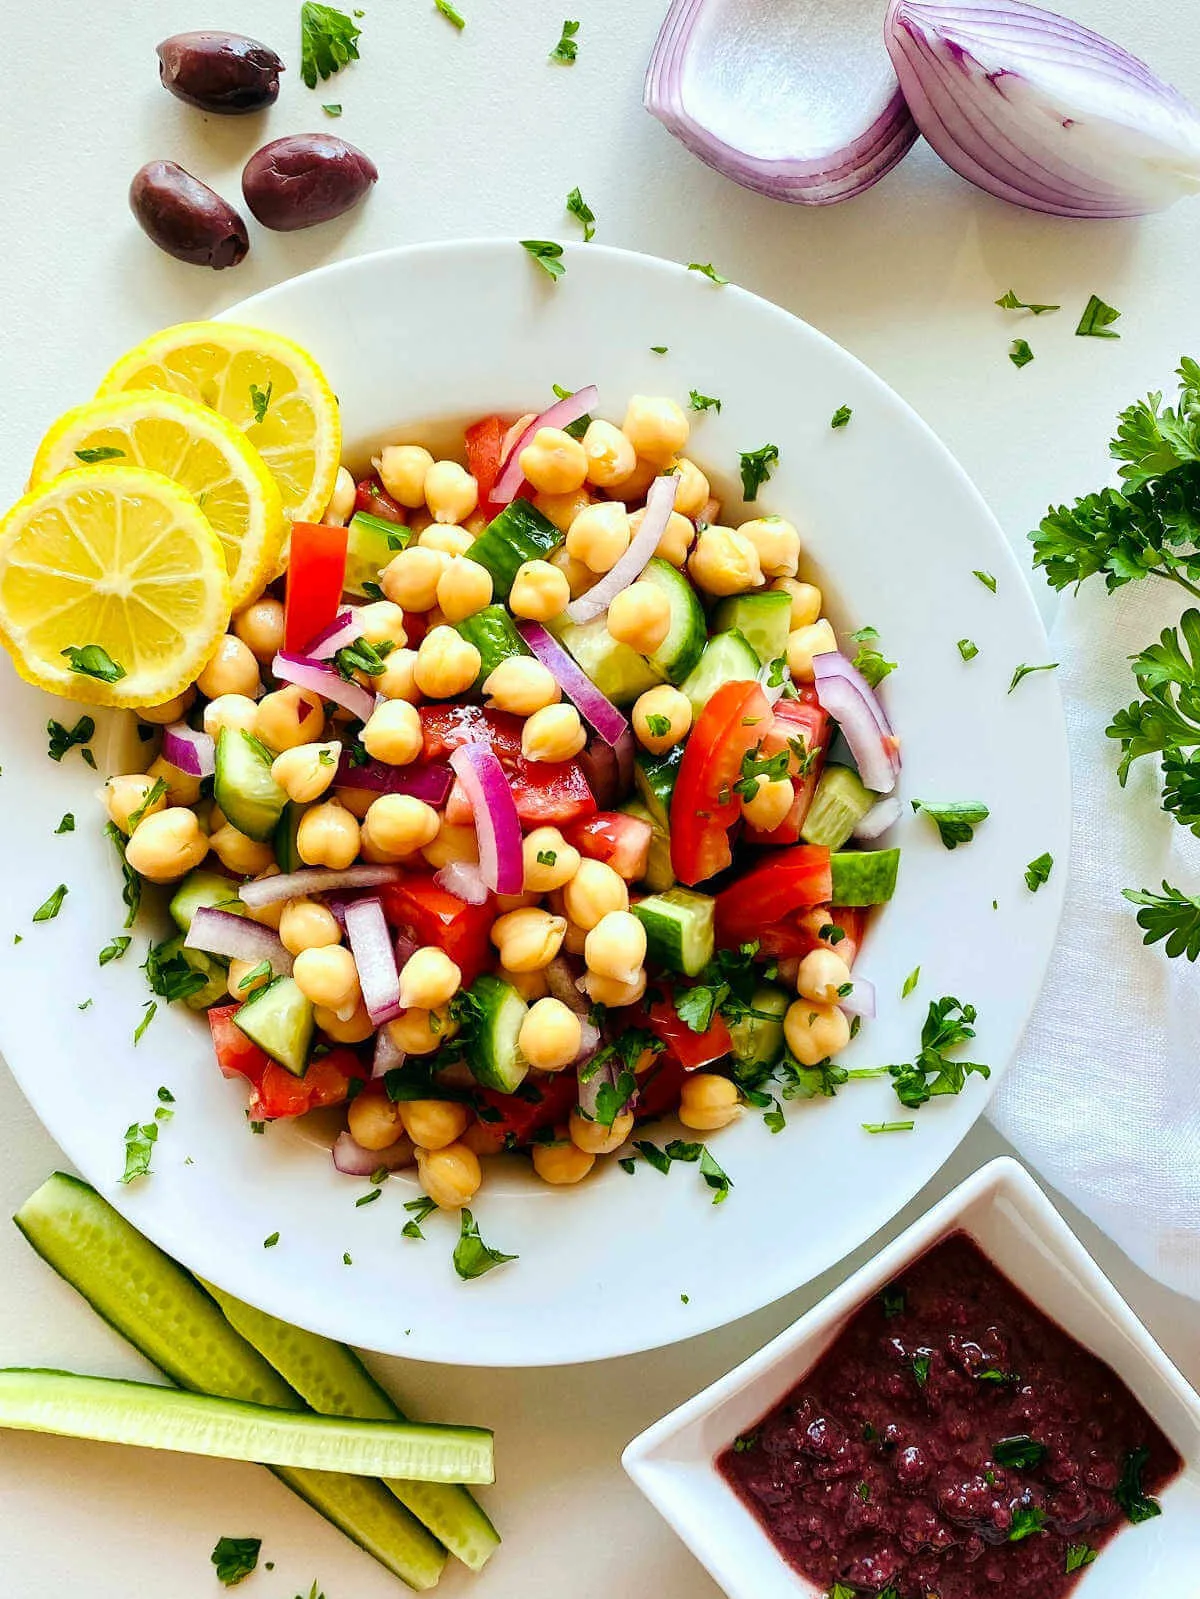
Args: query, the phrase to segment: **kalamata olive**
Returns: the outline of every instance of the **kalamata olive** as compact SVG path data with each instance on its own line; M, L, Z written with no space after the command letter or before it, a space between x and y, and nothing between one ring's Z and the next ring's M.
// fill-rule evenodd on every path
M176 34L157 45L161 81L168 90L182 100L205 111L231 116L258 111L275 102L279 92L279 73L285 69L280 57L265 44L244 36L213 30L201 30Z
M243 170L242 185L245 202L259 223L276 231L293 231L335 218L359 202L378 178L377 166L361 151L341 139L326 133L290 135L266 144L251 157Z
M179 260L220 270L239 263L250 248L246 225L240 215L217 193L170 160L146 163L134 176L129 191L130 208L143 230L158 247Z

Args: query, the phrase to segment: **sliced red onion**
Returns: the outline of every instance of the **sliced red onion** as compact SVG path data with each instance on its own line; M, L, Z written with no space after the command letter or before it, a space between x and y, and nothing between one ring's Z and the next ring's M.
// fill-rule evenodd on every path
M839 1006L847 1014L860 1016L868 1020L876 1018L876 991L874 985L866 979L856 974L853 977L851 991L837 1001Z
M372 1066L372 1077L376 1079L383 1078L389 1071L400 1068L406 1060L406 1054L394 1043L386 1026L380 1028L375 1037L375 1041Z
M396 937L394 943L394 951L397 968L401 970L420 945L406 933L400 932Z
M676 138L707 164L746 187L775 198L803 204L829 204L862 192L880 179L908 152L918 134L879 38L880 0L840 0L835 7L821 0L673 0L651 57L644 88L644 104Z
M519 817L509 781L493 751L483 744L464 744L450 753L450 764L462 787L471 806L478 841L479 867L483 880L490 889L501 894L520 894L524 881L522 837Z
M306 647L305 654L310 659L321 661L331 660L338 650L355 642L362 635L355 609L348 608L339 612L332 622L315 637Z
M817 698L823 709L838 723L858 766L863 783L877 793L888 794L894 789L900 768L898 745L878 699L857 669L840 652L831 652L813 657Z
M199 907L194 913L191 926L184 940L184 946L256 965L264 960L268 961L275 975L291 975L293 959L274 931L241 914L208 907Z
M519 460L522 451L542 427L564 429L586 415L597 405L599 398L598 389L593 385L589 385L560 400L532 420L521 433L507 454L504 464L489 497L490 503L502 506L510 504L525 478Z
M371 716L376 704L375 694L356 683L345 679L332 667L326 663L307 656L281 652L273 658L271 670L278 679L315 692L323 699L340 705L364 722Z
M679 482L676 476L665 474L655 478L648 491L643 519L628 548L611 569L591 588L567 606L565 615L576 624L588 622L603 613L616 595L639 578L658 545L674 508Z
M636 766L636 743L631 729L627 728L613 746L618 768L618 797L624 799L632 790L634 786Z
M601 739L595 737L576 758L583 770L586 779L599 808L603 810L614 808L621 797L620 772L614 748Z
M447 892L469 905L483 905L487 900L489 892L479 864L466 862L452 862L435 873L435 882Z
M164 727L161 751L164 758L173 766L189 775L201 778L213 775L215 768L215 743L213 738L204 732L193 729L182 720Z
M357 1177L368 1177L378 1170L392 1171L411 1163L411 1147L402 1135L393 1145L381 1150L368 1150L357 1144L348 1131L343 1131L334 1142L331 1151L334 1166L342 1174Z
M599 1028L585 1017L581 1021L581 1041L574 1063L577 1067L589 1061L599 1048L601 1040L601 1034Z
M304 868L292 873L260 878L240 885L237 891L243 902L252 909L259 909L291 899L355 888L375 887L397 881L402 875L401 869L393 865L359 865L339 870L320 868Z
M577 1014L586 1019L590 1010L590 1002L577 986L577 973L568 960L560 954L544 970L550 993Z
M399 1015L401 1009L399 977L390 933L379 898L371 897L354 901L345 907L346 934L358 973L364 1005L372 1022L378 1027Z
M578 1084L578 1101L581 1112L590 1119L595 1120L598 1094L602 1084L614 1089L616 1085L616 1075L612 1064L607 1064L595 1067L588 1060L578 1064L576 1068Z
M550 670L555 679L583 718L607 744L614 746L629 729L628 720L601 692L565 648L539 622L523 620L517 623L517 630L539 661Z
M1159 210L1200 188L1200 112L1143 62L1085 26L1017 0L962 0L949 4L893 0L884 23L885 42L918 127L938 154L964 178L998 197L1034 210L1081 218L1117 218Z
M903 804L899 797L891 796L880 801L854 826L853 835L856 839L863 841L871 841L880 837L898 821L903 813Z
M393 766L377 760L369 760L362 764L355 765L348 751L343 751L334 781L335 786L384 793L409 795L422 800L436 808L444 804L453 783L453 773L445 762L429 762L411 766Z

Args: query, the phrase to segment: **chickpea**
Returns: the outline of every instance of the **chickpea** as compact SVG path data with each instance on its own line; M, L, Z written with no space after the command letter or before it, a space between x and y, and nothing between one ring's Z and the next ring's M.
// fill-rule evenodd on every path
M296 843L297 852L306 865L327 867L339 870L348 868L357 857L360 841L360 831L358 821L337 800L330 800L313 807L302 816L297 830Z
M511 971L528 972L543 969L556 957L561 947L567 924L566 919L535 908L525 908L509 912L497 918L491 929L491 940L499 952L501 963Z
M284 645L284 606L279 600L264 595L249 604L232 619L233 631L248 647L260 663L267 664Z
M571 1141L579 1149L592 1156L612 1153L625 1143L634 1127L634 1114L629 1111L618 1112L610 1126L588 1118L576 1107L570 1114L568 1129Z
M629 911L613 911L604 915L594 928L588 932L585 943L585 960L589 970L623 983L634 983L646 958L647 942L645 929L638 917Z
M752 542L737 530L721 526L708 526L698 533L688 563L688 570L695 584L707 593L722 596L737 594L759 586L763 579L756 549Z
M449 622L453 623L473 615L491 604L493 596L493 581L491 573L482 565L462 555L452 558L439 579L436 592L437 603Z
M424 547L418 544L404 549L397 553L380 574L379 581L386 597L408 612L427 612L436 602L438 582L450 558L445 552Z
M408 648L391 651L385 660L384 671L373 679L374 690L389 700L404 700L415 705L421 698L421 692L416 683L417 651Z
M397 766L410 764L421 754L423 743L422 725L416 708L404 699L395 699L378 706L366 722L361 735L364 747L373 758Z
M290 800L298 804L306 804L316 800L330 787L337 773L341 747L337 741L299 745L276 756L271 768L272 777L286 792Z
M582 989L594 1003L613 1008L637 1004L644 996L647 985L647 978L644 968L633 983L627 983L589 971L582 980Z
M469 1123L470 1113L466 1105L459 1102L429 1099L400 1102L400 1115L404 1130L416 1148L423 1151L443 1149L461 1138Z
M475 536L467 528L458 525L435 522L421 532L417 539L417 547L443 553L451 560L464 555L474 546Z
M361 998L348 1017L326 1007L314 1006L315 1025L334 1042L348 1044L360 1043L373 1036L376 1029Z
M480 671L481 657L479 650L450 626L438 625L426 634L418 649L415 673L416 684L422 693L432 698L448 698L463 694L473 685Z
M470 1203L482 1181L482 1172L477 1155L461 1141L433 1151L417 1150L416 1156L419 1179L426 1193L441 1209L458 1210Z
M569 554L564 546L554 551L549 558L549 564L560 570L567 579L572 599L577 598L596 583L596 574L580 560Z
M407 525L411 531L411 536L419 541L420 535L434 524L434 519L427 509L423 505L421 508L412 510L407 518Z
M306 948L294 957L292 977L304 995L314 1003L338 1012L351 1012L362 996L353 954L344 945L331 945Z
M542 622L552 620L564 611L571 598L570 585L566 574L546 561L535 560L522 563L515 575L508 599L508 608L513 615Z
M784 1028L787 1045L798 1062L804 1066L814 1066L844 1049L850 1040L850 1024L845 1014L835 1005L825 1004L803 997L792 1004L785 1015Z
M788 593L791 599L790 631L794 631L811 625L819 619L823 605L823 597L820 589L814 585L788 577L777 578L770 585L771 589Z
M473 540L478 538L487 528L491 519L482 508L477 508L473 514L465 519L462 525L462 530L470 535Z
M231 959L228 966L227 985L229 994L236 1000L246 1000L253 994L268 985L272 979L272 973L269 969L265 971L261 970L262 962L257 963Z
M127 836L131 831L130 816L144 806L140 820L164 810L167 804L167 795L162 791L147 805L147 797L155 786L156 779L148 774L109 777L105 786L105 803L110 820Z
M568 921L566 932L564 936L563 949L567 954L579 957L583 956L586 943L587 931L574 922Z
M669 398L635 395L630 398L622 428L640 458L658 465L669 465L673 459L687 444L690 428L687 416L678 404Z
M573 877L563 889L563 901L566 915L588 933L609 913L629 911L628 887L618 873L608 864L597 860L583 859Z
M598 487L608 490L621 487L633 473L637 464L637 455L633 445L625 434L611 423L601 420L592 420L583 437L582 442L587 461L587 480Z
M639 457L633 473L621 486L620 495L629 504L644 499L651 485L658 476L672 464L670 460L660 463Z
M432 1012L417 1007L404 1012L386 1025L392 1042L407 1054L421 1055L433 1053L458 1032L458 1026L446 1011Z
M533 500L534 506L561 532L565 534L575 517L593 502L585 486L566 494L555 494L535 493Z
M580 852L567 843L559 830L551 825L534 829L523 840L524 882L527 890L537 893L547 893L564 886L575 874L581 862Z
M399 504L410 510L416 510L425 506L425 486L427 474L434 463L430 451L418 445L392 445L384 448L372 463L388 495Z
M742 815L753 828L763 832L772 832L781 825L788 815L795 801L795 789L788 778L773 780L760 773L755 779L756 787L753 797L749 799L743 797L740 802Z
M568 1138L551 1144L534 1144L531 1150L534 1171L546 1183L557 1186L577 1184L589 1174L595 1163L595 1156L584 1151Z
M333 526L344 526L355 510L357 491L355 480L345 466L339 466L333 489L322 518L323 524Z
M489 675L482 686L489 705L496 709L527 717L561 701L561 691L553 675L547 667L532 657L509 657L501 662Z
M603 574L610 570L629 547L631 538L630 523L625 504L620 501L597 502L580 513L572 523L566 537L566 552L581 562L594 574Z
M555 1072L572 1063L579 1054L582 1040L582 1024L578 1015L557 998L547 997L538 999L531 1007L522 1022L518 1036L519 1049L531 1066L542 1071Z
M520 451L519 462L525 477L536 491L552 494L568 494L581 488L588 475L588 459L582 443L561 429L541 427L527 446Z
M695 1130L712 1131L722 1128L740 1117L742 1110L738 1088L732 1081L715 1073L695 1072L685 1078L680 1092L679 1119L684 1125Z
M842 957L832 950L822 948L810 951L801 962L796 979L796 988L801 998L827 1005L837 1005L844 992L852 982L850 968Z
M307 949L329 947L340 943L342 936L341 928L330 910L323 904L312 900L294 899L283 904L278 930L280 938L286 949L294 956Z
M642 694L633 705L632 723L635 734L642 746L653 753L659 754L679 743L689 732L692 721L691 703L681 691L668 685L661 685Z
M276 753L315 741L324 730L325 714L322 698L313 691L291 685L268 694L259 701L254 733L270 750Z
M248 876L262 871L275 862L274 852L270 843L255 841L226 822L211 834L209 841L210 847L227 869L239 875Z
M690 458L680 457L676 464L675 471L677 482L675 505L675 512L689 518L697 518L707 504L711 496L709 480L702 470Z
M408 643L404 614L401 607L389 600L380 600L359 607L354 613L354 622L360 634L369 644L376 645L387 643L400 648Z
M439 833L440 817L432 807L410 795L384 794L374 800L368 810L363 826L364 835L369 835L372 846L390 860L400 860L431 844Z
M462 974L458 965L440 948L427 946L418 949L409 957L400 974L400 1004L404 1009L417 1008L432 1010L446 1005L459 990L462 983Z
M364 819L376 795L374 791L343 786L335 788L332 797L360 821Z
M688 517L675 510L671 514L654 552L656 556L677 567L683 567L696 535L695 525ZM630 533L635 536L641 525L645 512L644 508L630 514Z
M794 680L798 682L811 683L815 677L813 659L816 655L836 651L837 643L833 628L827 619L822 618L815 623L789 632L787 643L787 662Z
M670 631L671 621L670 603L665 593L652 582L638 580L612 598L607 615L607 630L611 637L643 654L650 655L662 645Z
M547 706L533 713L526 721L522 731L522 752L526 760L553 763L570 760L585 747L587 736L578 713L572 705L564 703Z
M754 519L742 524L738 531L754 545L762 572L767 578L794 578L798 569L800 554L800 536L794 525L782 517L773 515Z
M478 503L478 485L474 477L459 463L451 460L438 460L427 471L424 483L425 500L436 522L459 524L474 512Z
M245 912L247 919L277 931L281 921L283 905L278 902L257 908L247 908ZM274 864L255 876L254 881L260 881L280 875L280 868Z
M422 849L422 854L426 862L436 870L454 863L478 863L478 840L473 826L448 824L443 817L440 822L438 836Z
M148 767L146 775L153 782L161 779L166 785L166 801L169 806L193 806L199 801L201 789L201 779L177 768L160 755Z
M251 650L236 634L227 633L220 640L214 654L196 680L196 686L205 697L211 700L227 694L239 694L254 698L262 690L258 662Z
M208 852L209 842L193 812L183 807L171 807L146 816L135 829L126 848L126 860L140 875L154 882L167 882L183 876L201 863Z
M349 1105L347 1113L348 1126L351 1136L360 1147L370 1150L380 1150L394 1146L404 1135L399 1106L382 1093L360 1093Z
M165 725L181 720L196 699L196 689L194 685L184 690L182 694L158 705L138 708L136 714L139 720L157 725Z
M471 1122L463 1135L461 1142L479 1157L498 1155L504 1149L505 1137L503 1126L498 1126L478 1119Z
M256 725L258 708L255 700L247 696L238 694L225 694L217 697L205 706L203 714L203 731L215 740L223 728L228 727L253 734Z

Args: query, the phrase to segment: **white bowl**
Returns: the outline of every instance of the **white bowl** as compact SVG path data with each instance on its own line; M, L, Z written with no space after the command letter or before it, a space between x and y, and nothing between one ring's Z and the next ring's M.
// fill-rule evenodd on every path
M956 1231L966 1232L1031 1301L1116 1372L1175 1446L1185 1467L1158 1497L1164 1514L1118 1534L1083 1573L1076 1591L1081 1599L1187 1599L1200 1591L1200 1398L1164 1354L1020 1163L1002 1156L975 1173L872 1260L758 1353L635 1439L622 1456L626 1471L732 1599L813 1599L825 1593L783 1561L754 1515L715 1470L715 1457L773 1407L817 1362L854 1311L939 1240Z

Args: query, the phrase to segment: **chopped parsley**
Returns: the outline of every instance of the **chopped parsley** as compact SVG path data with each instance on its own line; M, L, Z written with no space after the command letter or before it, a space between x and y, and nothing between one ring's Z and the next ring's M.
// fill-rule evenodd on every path
M485 1274L497 1266L519 1257L503 1253L486 1244L481 1238L478 1226L470 1210L465 1208L461 1214L461 1233L452 1256L455 1272L462 1280L472 1280Z
M127 909L124 927L133 927L140 908L142 885L141 877L128 863L125 851L125 839L115 823L108 821L104 830L117 851L124 879L122 897Z
M143 967L153 994L170 1002L184 999L204 988L208 980L204 974L188 963L181 949L166 953L175 942L174 937L149 946Z
M355 1208L360 1208L377 1200L381 1197L382 1189L378 1187L374 1187L364 1194L359 1197L355 1202Z
M332 663L343 680L351 681L356 671L369 676L380 676L386 669L386 659L394 647L388 640L374 645L364 637L360 637L335 652ZM321 751L325 754L332 756L330 751Z
M436 1202L425 1196L405 1203L404 1208L410 1215L410 1219L401 1230L404 1237L417 1240L423 1240L425 1235L422 1230L422 1223L438 1209Z
M1022 680L1027 676L1034 673L1057 670L1059 662L1036 665L1019 664L1016 668L1007 692L1011 694Z
M89 997L87 1000L78 1004L76 1008L81 1012L90 1009L93 1003L93 999Z
M119 1181L126 1185L139 1177L149 1175L153 1151L159 1136L159 1124L170 1120L173 1112L167 1107L175 1102L172 1094L165 1087L160 1087L157 1096L160 1102L155 1112L153 1120L145 1124L131 1124L127 1129L124 1136L126 1156L124 1173Z
M921 970L920 964L911 971L906 978L902 987L901 994L902 999L910 996L917 986L920 978Z
M668 352L669 346L650 346L651 352L660 355L664 355Z
M906 1294L903 1289L895 1285L889 1285L880 1294L882 1311L885 1320L895 1319L906 1311Z
M69 646L60 651L61 656L68 659L72 672L112 684L127 676L125 668L113 660L99 644L88 644L81 647Z
M667 1172L671 1163L698 1163L701 1176L708 1187L714 1191L713 1205L723 1204L733 1186L732 1181L718 1164L705 1144L677 1139L668 1144L661 1154L666 1162L657 1169ZM634 1145L640 1149L644 1146Z
M276 1247L280 1239L280 1231L275 1231L262 1240L264 1249Z
M1019 369L1029 364L1035 359L1033 351L1027 341L1018 338L1012 341L1008 354L1013 365Z
M1088 300L1075 331L1076 336L1086 336L1110 339L1118 339L1121 335L1111 329L1111 325L1122 316L1120 311L1108 305L1093 293Z
M1094 1562L1098 1555L1098 1551L1085 1544L1071 1544L1067 1546L1065 1558L1065 1574L1071 1574Z
M122 957L128 949L132 938L123 934L112 939L99 953L98 964L102 967Z
M690 262L687 270L697 272L719 286L727 285L729 280L716 270L711 262L703 264L696 262Z
M144 1035L147 1029L157 1013L157 1002L150 1001L145 1004L143 1017L139 1022L133 1033L133 1044L136 1046Z
M79 746L85 746L95 734L95 721L90 715L82 715L69 731L61 723L52 719L47 723L47 732L49 737L48 754L53 761L60 762L70 749ZM91 752L83 749L85 759ZM88 762L94 767L94 758Z
M689 404L691 409L698 412L713 410L719 415L722 409L722 401L718 398L702 394L695 389L690 389L689 394Z
M671 722L667 716L656 713L651 713L645 717L647 730L652 737L658 738L667 737L671 731Z
M60 884L34 913L32 919L35 924L52 920L57 917L68 891L68 885Z
M923 1387L927 1384L930 1371L931 1359L931 1354L926 1351L913 1357L911 1364L912 1370L918 1386Z
M976 657L979 653L978 646L968 638L963 638L957 641L957 649L963 661L968 662Z
M582 223L584 242L590 242L595 236L595 216L589 205L583 198L579 187L575 187L566 198L566 209Z
M897 1132L908 1132L914 1130L916 1123L912 1120L872 1123L864 1123L860 1124L863 1130L869 1134L881 1134Z
M75 818L73 813L67 812L62 817L58 825L55 830L55 834L59 835L71 833L75 832Z
M245 992L257 986L263 978L269 978L272 970L270 960L264 959L251 968L238 982L237 987L239 993Z
M255 423L260 424L264 421L271 401L273 389L273 381L269 381L264 390L252 383L248 386Z
M989 817L989 808L982 802L930 802L913 799L911 803L913 811L926 814L936 825L943 844L949 851L961 844L972 842L974 829Z
M949 996L931 1002L922 1030L920 1051L915 1062L886 1067L900 1102L908 1109L917 1109L932 1098L961 1093L969 1076L975 1074L990 1078L990 1068L983 1064L950 1059L947 1052L975 1037L976 1008Z
M342 1258L343 1265L349 1266L353 1264L352 1258L348 1252L344 1252Z
M870 1486L865 1481L857 1483L855 1491L860 1500L864 1503L869 1503L871 1496Z
M1020 301L1011 289L995 301L995 305L1003 309L1028 311L1037 316L1062 309L1060 304L1046 304Z
M549 867L553 867L557 860L557 851L553 849L545 849L537 852L536 859L536 863Z
M466 21L449 0L434 0L436 10L451 23L459 32L466 27Z
M841 405L833 413L830 424L831 429L836 430L844 428L853 416L852 408L846 405Z
M998 1440L993 1446L992 1455L997 1464L1019 1470L1033 1469L1044 1461L1048 1453L1047 1446L1027 1435L1015 1435Z
M79 449L74 451L76 458L84 464L92 464L125 457L126 453L123 449L113 446L99 446L95 447Z
M1142 1487L1142 1478L1145 1466L1149 1458L1149 1449L1144 1445L1127 1452L1123 1457L1120 1478L1113 1494L1115 1500L1132 1524L1137 1524L1161 1515L1161 1505L1153 1498L1145 1494Z
M328 115L332 117L340 117L343 112L343 106L339 103L326 103L322 105L322 110Z
M1028 864L1025 871L1025 882L1031 892L1036 892L1040 886L1048 881L1052 871L1054 863L1053 857L1048 853L1044 853Z
M997 579L991 574L982 570L974 569L972 573L989 591L995 594L997 590Z
M577 58L578 49L577 38L580 27L580 20L564 20L559 40L548 56L551 61L563 64L574 64Z
M671 1158L664 1150L647 1140L635 1142L633 1146L648 1164L665 1176L670 1172Z
M973 1380L980 1382L989 1382L998 1384L1019 1385L1021 1379L1019 1374L1014 1372L1005 1372L996 1368L987 1368L987 1369L973 1373Z
M1033 1534L1045 1530L1046 1513L1043 1509L1032 1506L1019 1505L1013 1508L1012 1519L1007 1537L1009 1542L1018 1542Z
M563 248L561 244L544 240L520 240L521 245L539 266L551 279L556 280L565 274L566 268L562 260Z
M352 61L360 58L357 43L361 32L352 19L334 7L311 0L304 0L301 9L301 79L308 88L315 88L319 77L322 81L332 76Z
M222 1536L213 1550L210 1559L215 1568L218 1580L225 1586L234 1586L256 1569L262 1542L260 1538L233 1538Z
M775 444L766 444L757 450L740 453L740 470L744 501L753 502L757 499L758 491L770 478L779 460L779 450Z
M128 818L129 833L133 831L160 799L166 796L168 789L165 779L158 777L152 784L139 804L130 814Z
M897 667L897 663L888 661L877 648L879 637L877 630L871 626L864 626L850 636L860 646L851 664L860 671L871 687L875 687Z

